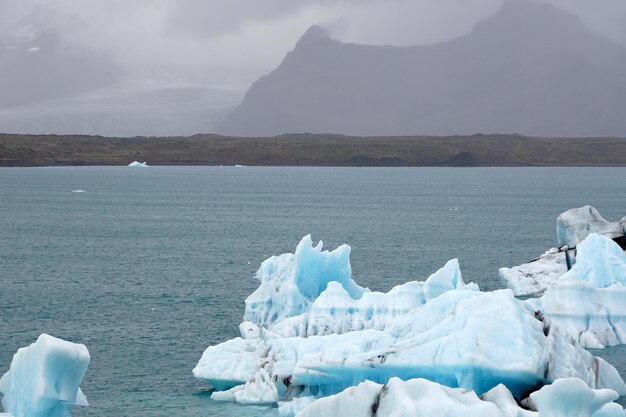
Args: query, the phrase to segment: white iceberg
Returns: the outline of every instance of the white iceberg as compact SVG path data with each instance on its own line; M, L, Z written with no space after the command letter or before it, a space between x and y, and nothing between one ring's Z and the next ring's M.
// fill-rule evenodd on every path
M407 381L392 377L385 385L368 381L347 389L342 393L313 401L286 402L279 404L279 413L281 417L369 417L376 415L391 417L427 416L467 417L626 417L625 409L613 402L619 395L613 390L592 390L582 381L576 378L560 379L531 394L528 403L529 409L521 408L505 386L499 385L480 397L474 392L456 388L451 388L423 379L414 379Z
M619 222L609 222L603 218L595 208L589 205L583 207L571 209L561 214L557 218L557 241L559 247L567 246L570 248L574 248L590 234L595 233L604 235L610 238L615 238L626 235L626 216Z
M9 371L0 378L0 391L3 395L2 403L5 411L14 417L69 417L74 405L88 405L86 398L80 389L79 385L85 373L90 360L89 352L84 345L69 342L42 333L36 342L27 347L20 348L14 356Z
M541 296L549 286L567 272L567 266L564 252L555 247L550 249L534 260L521 265L509 268L504 267L499 269L498 273L501 281L506 287L512 289L516 296L522 297L529 296Z
M128 167L139 168L143 168L148 167L150 166L146 163L148 162L143 162L133 161L128 166Z
M619 246L611 239L602 235L592 233L578 245L577 261L573 268L550 286L538 303L541 307L544 315L552 322L567 339L589 348L601 348L626 343L626 255Z
M295 253L271 257L262 263L255 277L262 284L246 300L245 320L284 337L338 334L356 330L374 329L382 330L396 318L450 290L463 288L479 290L475 284L464 285L457 260L452 260L425 282L412 281L394 288L387 293L373 292L357 285L351 277L351 268L349 260L350 246L343 245L331 252L322 251L322 241L315 247L309 234L298 243Z
M615 240L626 241L626 216L619 222L607 222L594 207L588 205L583 207L571 209L557 216L556 229L558 247L551 248L542 255L532 261L515 267L499 269L499 276L502 283L508 288L512 289L517 296L541 296L549 286L567 272L566 255L566 249L570 256L571 261L575 262L575 251L578 245L591 233L598 233Z
M256 275L262 284L246 301L245 321L240 325L241 337L207 348L193 371L195 376L206 381L215 388L214 399L264 403L306 395L332 395L366 380L384 384L394 376L402 379L425 378L450 387L476 391L479 395L503 383L519 400L537 387L560 378L577 377L593 388L609 388L626 395L626 385L612 366L581 348L570 344L537 316L530 304L516 299L510 289L483 293L473 284L465 285L455 259L423 282L412 282L396 287L384 295L360 287L352 280L349 259L350 248L345 245L332 252L323 251L307 236L299 244L295 253L273 257L264 262Z

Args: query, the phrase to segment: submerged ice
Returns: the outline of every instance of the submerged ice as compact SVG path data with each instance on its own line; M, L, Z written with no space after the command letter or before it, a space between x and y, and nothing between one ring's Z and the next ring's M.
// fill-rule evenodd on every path
M475 284L464 284L456 259L451 261L424 282L413 281L396 287L386 293L373 292L359 286L352 280L349 259L350 248L345 245L331 252L323 251L321 242L315 247L308 235L299 244L294 254L286 254L270 258L263 263L256 276L261 285L246 301L246 310L240 327L241 337L207 348L194 370L195 376L206 381L216 389L211 398L248 403L273 403L285 399L333 395L367 380L377 384L387 384L393 376L405 380L423 378L450 388L461 388L482 395L503 383L517 400L542 386L562 378L577 377L592 389L608 388L626 395L626 386L613 367L580 347L570 344L524 301L517 300L511 290L481 292ZM302 399L297 403L304 404L311 401Z
M4 374L0 380L0 392L3 396L2 403L5 411L14 417L69 417L74 405L88 405L85 397L79 387L90 360L89 352L84 345L69 342L42 333L35 343L20 349L14 356L8 372Z

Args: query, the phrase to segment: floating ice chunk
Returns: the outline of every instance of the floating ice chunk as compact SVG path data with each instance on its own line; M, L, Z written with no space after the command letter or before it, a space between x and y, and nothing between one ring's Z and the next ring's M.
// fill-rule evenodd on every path
M322 241L314 247L310 235L306 235L299 243L294 254L286 254L271 257L263 262L256 274L256 278L262 283L245 301L246 306L244 320L252 322L262 327L270 329L277 323L287 318L298 315L308 310L311 304L327 287L329 282L336 281L347 291L351 298L355 299L360 298L363 293L369 290L360 287L351 279L351 268L349 260L350 246L343 245L331 252L322 251Z
M143 162L133 161L127 166L137 168L149 167L150 166L146 163L148 162Z
M558 380L552 385L546 386L531 395L536 409L527 411L519 406L505 386L499 385L479 398L474 392L456 388L449 388L424 379L413 379L405 382L397 378L392 378L384 385L368 381L347 389L339 394L317 400L301 409L297 414L280 414L286 417L333 417L339 415L346 417L368 417L378 415L388 417L423 416L467 417L624 417L624 408L612 402L618 396L613 390L590 390L583 381L574 378Z
M457 260L452 260L425 282L410 282L394 288L387 293L372 292L357 285L352 279L349 259L350 247L343 245L331 252L322 251L322 241L314 248L310 235L304 237L298 245L294 254L286 254L272 257L263 262L256 275L261 284L257 290L247 298L244 320L266 328L282 336L302 336L319 335L367 329L383 329L390 320L411 310L447 291L461 288L478 289L474 284L467 285L463 282Z
M596 358L580 347L569 344L561 336L535 317L535 312L527 303L515 299L510 289L488 293L454 289L399 317L384 330L366 330L320 336L300 337L282 337L261 328L261 338L251 339L237 338L206 350L194 371L196 377L204 379L219 390L250 380L261 367L268 371L281 397L296 386L316 394L330 395L368 379L382 384L395 375L403 379L424 378L452 387L461 387L481 394L503 382L517 398L535 386L563 377L577 376L594 388L610 388L626 394L626 387L615 369L601 359Z
M40 51L40 47L36 46L30 48L26 51L31 52L36 52Z
M559 417L568 417L575 416L586 417L597 416L599 411L602 410L605 405L610 404L620 396L615 391L607 389L595 390L589 388L582 380L575 378L567 378L554 381L551 385L545 386L540 390L530 394L530 401L539 412L540 416ZM617 407L621 410L621 414L614 414L620 416L624 415L624 410L619 406ZM611 409L605 409L601 414L604 415Z
M586 348L601 348L626 343L626 255L612 239L592 232L578 247L577 261L574 267L548 288L541 302L543 312L568 340L581 343Z
M84 345L68 342L42 333L36 342L27 347L22 348L14 355L9 371L3 375L0 381L0 391L3 395L3 408L15 417L66 417L70 415L73 405L88 405L86 398L80 390L79 385L84 375L90 360L88 350Z
M463 282L457 259L453 259L424 282L413 281L394 287L388 293L374 292L364 292L359 299L353 299L340 283L331 281L326 288L313 302L307 311L297 316L288 318L274 325L271 331L283 336L304 336L338 334L359 330L373 329L383 330L397 318L405 315L414 309L448 291L459 289L465 289L478 291L478 287L474 283L467 284Z
M606 221L594 207L588 205L578 208L571 209L561 214L557 218L557 240L559 247L567 245L571 248L575 248L581 242L591 233L599 233L611 238L621 237L625 235L626 217L619 222L614 223Z
M549 286L560 277L567 272L565 253L556 248L552 248L536 259L528 263L509 268L504 267L499 269L499 273L500 281L508 288L512 289L516 296L541 296Z
M499 273L500 279L505 286L512 289L517 296L541 296L547 288L567 271L565 252L556 248L552 248L536 259L527 263L511 268L500 268ZM598 233L610 238L625 241L626 227L626 216L619 222L611 223L603 219L595 208L588 206L571 209L559 215L557 219L557 240L560 248L566 246L570 249L574 249L591 233ZM569 250L570 257L574 262L575 251Z
M309 235L299 243L295 253L272 257L263 262L256 276L261 285L246 301L245 321L240 325L241 337L207 348L194 370L195 377L205 380L219 391L230 390L226 393L216 393L214 398L237 401L239 396L247 403L258 401L264 403L275 396L267 384L274 384L278 399L289 399L296 395L332 395L366 380L385 384L392 376L402 379L425 378L452 388L462 388L482 394L502 383L518 398L531 389L559 378L579 377L592 388L610 388L626 395L626 385L613 367L580 347L571 345L542 318L529 303L517 300L510 289L483 293L473 284L464 284L456 259L451 261L424 282L411 282L395 287L387 293L371 292L358 286L351 278L348 246L344 245L332 252L321 251L321 243L314 247Z
M72 193L86 193L86 191L81 189L75 189L77 190L72 190Z

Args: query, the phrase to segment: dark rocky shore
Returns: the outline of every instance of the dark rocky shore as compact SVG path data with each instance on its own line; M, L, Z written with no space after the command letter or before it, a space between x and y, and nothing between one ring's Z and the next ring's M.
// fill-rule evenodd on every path
M326 134L289 134L272 137L244 138L207 134L188 137L150 137L110 138L98 136L0 134L0 166L125 165L135 160L146 161L151 165L232 165L289 166L626 166L626 138L550 138L528 137L515 134L504 134L436 137L432 136L383 137L356 137Z

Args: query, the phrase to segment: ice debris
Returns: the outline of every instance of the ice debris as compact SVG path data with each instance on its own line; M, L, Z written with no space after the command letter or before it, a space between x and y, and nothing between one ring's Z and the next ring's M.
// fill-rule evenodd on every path
M605 236L593 233L578 245L577 261L573 268L548 287L543 297L538 302L545 316L570 342L577 342L587 348L599 348L626 343L626 255L613 240Z
M509 268L500 268L499 273L500 279L505 286L512 289L517 296L541 296L549 286L567 272L564 247L568 249L573 261L576 247L590 234L597 233L615 239L626 241L626 216L619 222L607 222L594 207L588 205L583 207L571 209L557 216L556 229L558 246L550 249L536 259L521 265Z
M148 162L144 162L132 161L128 166L128 167L139 168L149 167L150 166L146 163Z
M279 403L279 417L333 417L339 415L345 417L369 417L375 415L390 417L419 416L472 417L622 417L626 416L624 409L613 401L619 396L614 390L591 390L582 380L575 378L560 379L531 394L527 404L528 409L521 408L505 386L499 385L479 397L474 392L456 388L451 388L423 379L413 379L406 381L392 377L385 385L366 381L354 387L349 388L339 394L315 400Z
M80 389L79 385L85 373L90 360L89 352L84 345L69 342L42 333L34 344L19 349L13 358L9 371L0 378L0 391L3 395L2 403L5 411L14 417L69 417L74 405L88 405L87 400Z
M273 257L263 262L256 276L262 284L246 301L245 321L240 325L241 337L207 348L193 371L195 376L206 381L215 388L214 399L266 403L282 399L310 395L332 395L366 380L383 385L393 376L402 379L425 378L452 388L461 388L482 394L503 383L518 400L541 386L561 378L578 377L592 388L609 388L626 395L626 385L612 366L581 348L570 344L539 317L528 303L516 299L511 289L482 293L476 285L463 283L456 259L451 261L424 282L412 282L396 287L387 293L375 293L359 286L352 280L349 259L350 248L344 245L332 252L322 251L322 243L313 246L310 236L305 236L294 253Z

